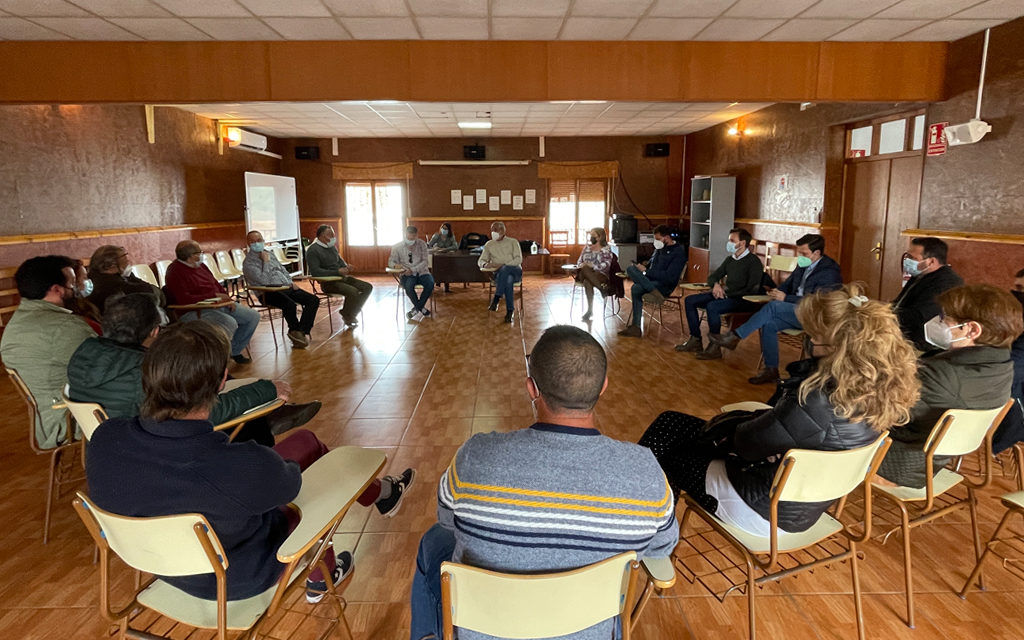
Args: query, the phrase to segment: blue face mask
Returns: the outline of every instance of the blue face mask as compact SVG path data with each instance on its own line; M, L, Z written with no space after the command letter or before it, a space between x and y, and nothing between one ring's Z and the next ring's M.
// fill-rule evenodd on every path
M809 267L812 263L811 258L804 256L798 256L796 263L798 267L803 268Z
M447 236L449 232L448 233L448 229L444 228L443 227L440 231L440 234L444 236Z
M264 251L265 246L264 242L255 242L248 245L251 251L259 253Z
M333 237L326 243L328 247L333 247L336 245L337 239L336 237Z
M415 240L411 240L407 239L404 241L407 246L411 246L415 244Z
M912 276L920 275L922 271L919 266L919 262L908 256L904 258L903 263L903 268L905 272Z
M737 244L729 240L726 244L726 249L728 253L733 254L737 251Z
M94 282L90 279L86 278L79 286L76 290L77 296L84 298L90 296L94 289Z

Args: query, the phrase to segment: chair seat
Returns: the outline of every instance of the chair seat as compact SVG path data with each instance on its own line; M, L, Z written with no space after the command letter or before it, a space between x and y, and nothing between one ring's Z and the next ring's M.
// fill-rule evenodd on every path
M826 513L820 516L817 522L804 532L796 533L789 533L779 530L777 542L777 548L780 553L786 553L795 551L805 548L825 539L841 531L844 527L841 523ZM712 519L751 552L759 554L766 554L771 553L770 538L766 536L757 536L723 521L704 510L704 514Z
M1006 505L1009 507L1011 503L1013 506L1020 508L1024 508L1024 491L1020 491L1011 493L1001 496L1001 500L1005 503L1010 503Z
M913 488L900 486L894 487L873 483L873 488L901 501L919 501L927 499L926 488ZM963 476L947 469L942 469L933 479L933 494L937 496L943 494L963 481Z
M792 336L794 337L802 335L804 333L802 329L784 329L780 332L788 336Z

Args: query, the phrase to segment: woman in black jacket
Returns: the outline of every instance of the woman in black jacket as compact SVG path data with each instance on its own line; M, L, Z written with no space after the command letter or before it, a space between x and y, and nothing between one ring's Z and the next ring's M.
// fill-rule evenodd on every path
M724 521L756 535L769 535L770 487L782 457L789 449L846 450L870 444L891 425L906 423L918 395L913 348L904 339L890 306L863 297L859 285L848 285L838 290L805 296L795 312L813 345L813 354L819 356L817 369L796 389L787 389L774 408L753 414L736 412L717 416L708 422L679 412L663 412L647 430L639 443L651 448L675 490L682 491ZM800 532L812 526L831 503L781 503L778 510L778 527L786 532Z

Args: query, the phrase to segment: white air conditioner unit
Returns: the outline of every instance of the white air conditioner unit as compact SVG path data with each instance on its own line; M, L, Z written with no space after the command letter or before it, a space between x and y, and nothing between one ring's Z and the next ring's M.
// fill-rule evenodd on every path
M267 138L262 135L236 127L227 127L225 138L230 147L237 147L246 150L258 152L262 152L266 151L267 145Z

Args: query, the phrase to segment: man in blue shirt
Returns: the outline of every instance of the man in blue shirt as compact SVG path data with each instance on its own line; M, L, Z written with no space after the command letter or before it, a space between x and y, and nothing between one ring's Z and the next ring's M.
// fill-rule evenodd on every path
M675 241L668 226L659 224L653 231L655 251L647 265L635 264L626 269L626 274L633 283L631 288L632 310L632 321L630 325L617 334L627 337L642 337L641 321L643 314L643 305L645 300L660 305L676 288L687 260L684 248Z
M724 334L708 336L712 341L727 349L735 349L740 341L756 331L761 331L761 347L765 368L755 376L747 380L752 384L763 384L778 381L779 353L778 332L784 329L802 329L795 313L796 306L803 297L819 290L830 290L841 286L842 280L839 264L824 254L825 238L817 234L806 234L797 240L797 267L779 287L768 292L773 299L749 320L737 329Z

